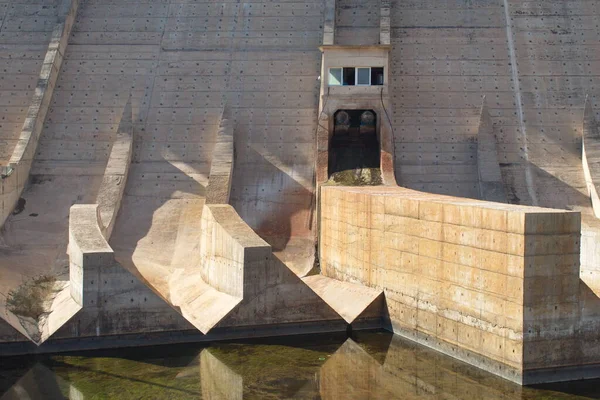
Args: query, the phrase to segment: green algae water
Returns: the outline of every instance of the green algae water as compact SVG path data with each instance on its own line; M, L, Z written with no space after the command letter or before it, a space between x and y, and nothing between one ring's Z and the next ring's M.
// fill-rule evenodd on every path
M0 358L0 400L13 399L249 399L501 399L573 399L600 398L600 381L584 381L524 388L385 332L355 332L351 338L341 335L320 335L226 343L177 345L41 356L34 359L16 358Z

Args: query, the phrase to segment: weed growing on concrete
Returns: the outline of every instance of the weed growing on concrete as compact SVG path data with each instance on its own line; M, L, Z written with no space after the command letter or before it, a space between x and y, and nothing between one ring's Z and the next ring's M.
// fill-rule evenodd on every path
M376 186L382 184L381 172L379 168L360 168L362 169L340 171L333 174L327 184L331 185L354 186Z
M56 280L55 276L43 275L34 278L24 283L17 288L9 292L7 298L6 302L8 310L17 315L30 318L37 320L45 312L44 303L54 291Z

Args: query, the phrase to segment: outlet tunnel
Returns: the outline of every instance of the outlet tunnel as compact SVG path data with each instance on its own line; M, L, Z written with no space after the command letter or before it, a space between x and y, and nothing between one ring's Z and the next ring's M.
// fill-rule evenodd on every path
M334 183L343 185L354 186L380 185L382 181L380 167L380 148L377 130L377 114L371 110L338 110L334 116L334 131L330 141L329 150L329 180Z

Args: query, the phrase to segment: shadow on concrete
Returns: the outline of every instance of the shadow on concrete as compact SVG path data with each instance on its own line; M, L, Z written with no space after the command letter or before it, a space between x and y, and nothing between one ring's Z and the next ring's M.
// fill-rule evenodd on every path
M185 234L189 231L199 231L201 211L204 204L205 186L163 158L160 162L133 162L113 234L110 240L110 246L114 249L117 262L136 277L181 314L180 308L172 305L169 296L170 291L169 280L176 269L184 269L197 267L200 239L190 248L185 245L190 243L179 243L187 238ZM183 251L191 255L196 252L196 257L189 257L179 254ZM193 212L185 214L191 208Z
M242 218L261 238L271 245L276 256L298 275L304 276L313 268L315 252L315 237L313 231L314 205L314 192L301 183L313 185L313 180L307 181L302 177L295 177L283 170L278 159L269 160L252 148L244 146L244 150L236 151L234 170L231 203ZM243 170L251 167L254 171L252 183L244 180L248 176ZM286 166L292 170L294 166Z
M577 166L573 166L571 170L562 171L558 167L555 175L531 163L532 172L534 179L534 183L540 207L574 210L578 210L591 207L590 197L586 195L585 181L583 177L583 169L581 163ZM577 183L572 181L575 177L579 183L579 190Z

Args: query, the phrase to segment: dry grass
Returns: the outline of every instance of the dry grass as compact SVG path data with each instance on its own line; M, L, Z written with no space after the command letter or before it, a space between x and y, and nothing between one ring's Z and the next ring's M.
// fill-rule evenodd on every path
M382 184L381 172L379 168L362 168L360 169L340 171L333 174L327 184L332 185L355 186L376 186Z
M33 318L36 321L42 314L46 312L44 308L44 303L54 291L56 280L55 276L42 275L24 283L17 288L9 292L7 298L6 302L8 310L16 315Z

